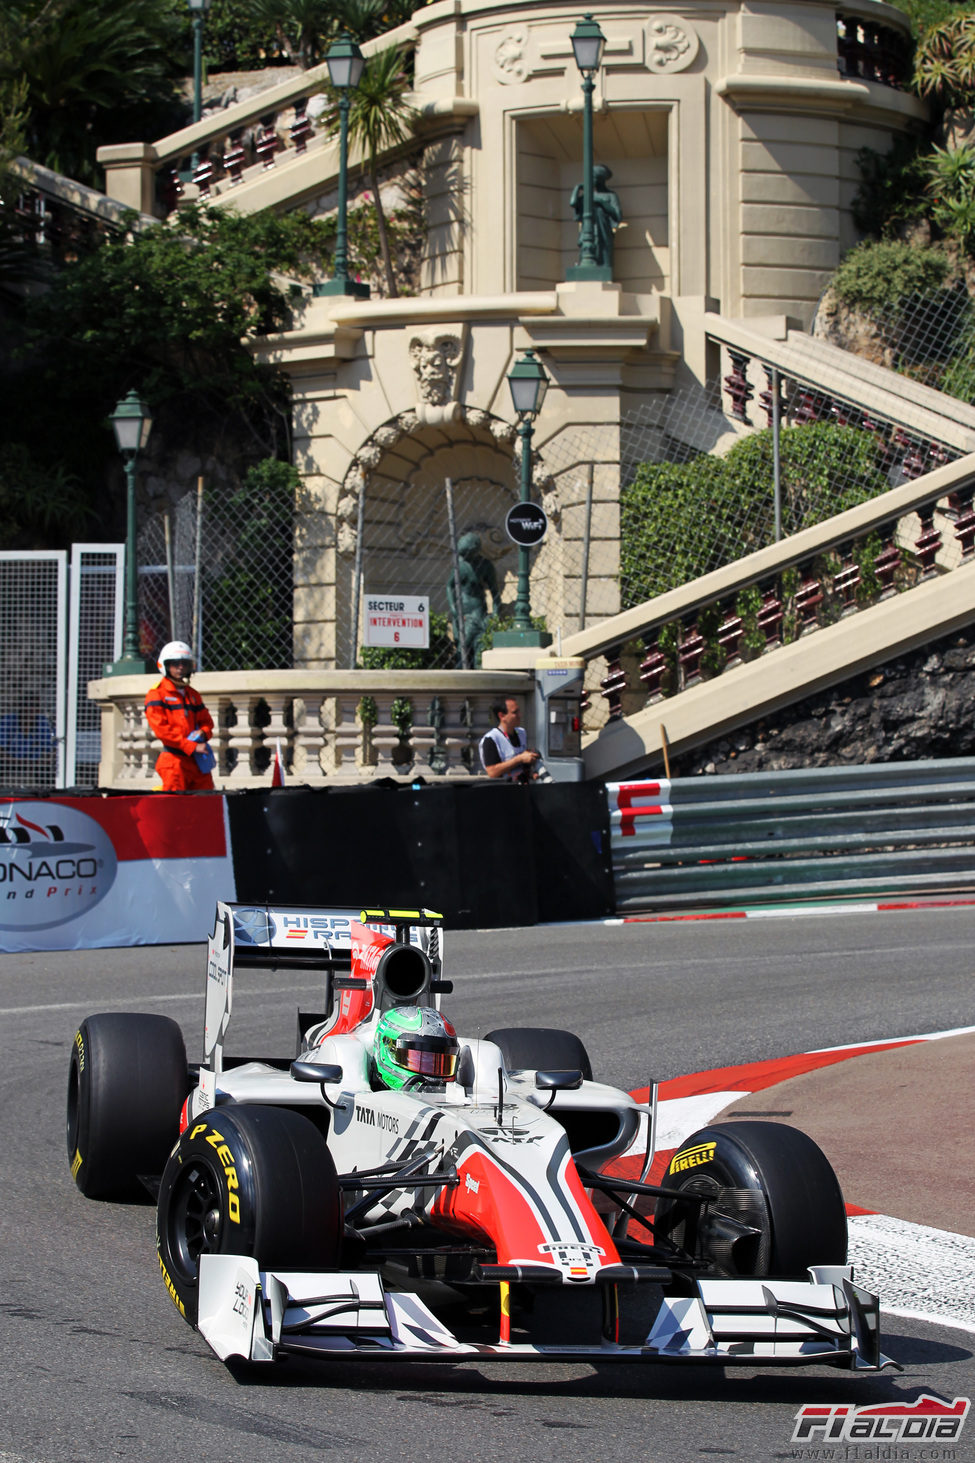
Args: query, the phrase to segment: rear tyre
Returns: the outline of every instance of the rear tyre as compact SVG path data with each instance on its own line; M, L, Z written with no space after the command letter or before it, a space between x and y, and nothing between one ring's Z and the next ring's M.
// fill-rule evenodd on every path
M157 1206L157 1248L164 1281L177 1308L192 1325L197 1322L199 1261L202 1254L235 1254L255 1258L260 1268L311 1270L334 1268L340 1255L343 1221L341 1197L334 1163L321 1133L305 1116L283 1108L244 1105L209 1111L183 1133L163 1172Z
M666 1188L709 1198L707 1207L668 1197L657 1198L653 1230L657 1243L669 1241L697 1259L709 1260L720 1274L744 1276L805 1277L808 1265L845 1264L847 1252L847 1226L844 1200L835 1173L819 1146L807 1134L784 1124L745 1120L726 1124L713 1124L695 1133L680 1145L661 1184Z
M136 1198L142 1191L138 1176L159 1176L178 1134L181 1107L189 1088L185 1046L180 1026L167 1016L110 1012L85 1018L74 1037L69 1067L66 1138L69 1163L78 1188L89 1198Z
M486 1039L500 1047L507 1069L548 1070L581 1070L585 1080L592 1080L592 1066L586 1049L580 1038L570 1032L552 1028L531 1027L527 1028L502 1028L488 1033Z

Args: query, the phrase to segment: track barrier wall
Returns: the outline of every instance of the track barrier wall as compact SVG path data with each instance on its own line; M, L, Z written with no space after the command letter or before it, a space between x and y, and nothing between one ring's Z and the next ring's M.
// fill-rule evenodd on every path
M371 786L328 789L290 788L195 794L0 795L0 951L20 951L203 941L212 929L215 901L351 906L357 904L436 908L453 928L498 928L606 916L613 910L609 825L604 788L599 784L499 785L485 781L459 786Z
M9 952L203 941L210 931L216 899L324 907L362 904L436 908L453 928L500 928L740 903L957 893L975 891L975 758L673 780L519 786L491 783L256 789L229 794L0 794L0 950Z
M746 902L778 903L789 900L960 892L975 889L975 759L947 759L607 784L616 908L620 914Z

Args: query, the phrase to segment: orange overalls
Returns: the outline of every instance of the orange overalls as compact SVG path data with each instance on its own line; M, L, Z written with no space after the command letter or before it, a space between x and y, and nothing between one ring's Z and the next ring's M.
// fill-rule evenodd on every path
M157 760L155 770L164 792L212 790L214 786L212 775L200 771L192 753L205 743L189 740L189 733L199 729L208 739L213 729L213 721L198 692L188 684L177 684L166 676L146 694L145 713L153 734L163 743L163 750Z

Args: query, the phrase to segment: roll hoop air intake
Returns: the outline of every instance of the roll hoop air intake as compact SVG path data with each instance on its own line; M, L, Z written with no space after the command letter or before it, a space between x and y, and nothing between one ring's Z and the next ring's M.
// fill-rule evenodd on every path
M410 943L394 943L384 950L377 964L374 980L375 1006L381 1012L400 1006L427 1006L433 1004L432 995L434 976L433 966L427 954Z

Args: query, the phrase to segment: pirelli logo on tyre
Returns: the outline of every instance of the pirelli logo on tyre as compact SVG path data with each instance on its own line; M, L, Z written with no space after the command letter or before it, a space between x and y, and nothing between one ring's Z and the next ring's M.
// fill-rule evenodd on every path
M680 1150L674 1155L668 1170L669 1175L677 1174L707 1163L713 1159L717 1143L711 1141Z
M205 1135L203 1141L215 1150L222 1166L227 1187L227 1217L235 1224L240 1224L240 1211L239 1184L234 1155L225 1140L223 1135L205 1123L198 1123L189 1134L190 1141Z

